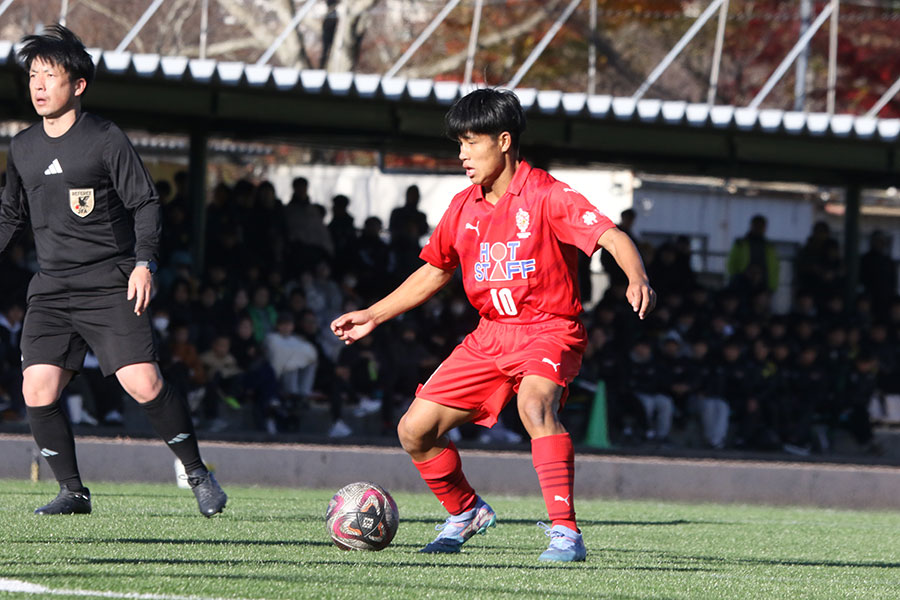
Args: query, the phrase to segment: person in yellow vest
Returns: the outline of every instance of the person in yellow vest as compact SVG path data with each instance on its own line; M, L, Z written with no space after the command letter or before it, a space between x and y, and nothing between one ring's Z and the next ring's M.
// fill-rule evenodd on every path
M757 214L752 217L747 235L736 239L730 251L727 262L727 272L730 280L744 274L752 268L758 268L762 274L762 279L770 292L774 292L778 288L780 264L775 247L766 237L767 221L764 216Z

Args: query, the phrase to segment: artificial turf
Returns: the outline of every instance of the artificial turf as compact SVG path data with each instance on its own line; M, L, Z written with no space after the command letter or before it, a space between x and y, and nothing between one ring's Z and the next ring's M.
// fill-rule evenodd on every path
M152 600L195 598L289 599L308 598L448 598L781 599L900 598L900 513L653 502L578 500L577 511L589 552L585 563L563 565L538 563L537 558L548 542L535 523L546 512L540 497L487 497L498 514L498 526L469 541L460 555L422 555L415 552L435 535L434 526L446 516L431 495L394 492L401 516L400 528L392 546L381 552L343 552L332 545L325 530L324 512L333 491L226 486L230 499L224 515L208 520L199 515L191 493L172 485L94 483L94 514L87 516L34 516L30 512L56 495L54 484L0 480L0 598L134 598Z

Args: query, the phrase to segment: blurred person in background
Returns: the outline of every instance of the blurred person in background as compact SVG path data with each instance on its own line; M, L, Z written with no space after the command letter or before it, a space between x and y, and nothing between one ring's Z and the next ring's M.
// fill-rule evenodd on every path
M334 265L336 275L340 277L348 272L356 269L358 265L358 253L357 240L358 236L353 217L348 210L350 199L344 195L337 195L332 198L332 217L327 227L334 245Z
M869 237L869 248L860 258L859 280L865 291L872 301L873 313L880 318L886 317L891 303L898 292L897 286L898 278L896 261L892 258L890 250L891 241L889 236L880 230L874 230Z
M284 410L280 415L283 421L288 417L292 417L312 393L315 380L316 370L319 357L316 347L295 333L295 324L293 316L290 312L283 312L278 315L274 330L266 334L264 342L265 356L272 367L279 381L281 398ZM281 425L289 425L286 421Z
M757 285L765 286L771 292L776 292L780 279L780 265L774 245L766 238L767 220L762 214L752 216L748 232L742 237L735 240L729 253L727 261L727 272L732 281L740 280L742 275L748 282L743 286L755 289Z
M392 210L389 221L389 229L392 240L405 237L417 240L428 233L429 227L425 213L418 209L420 198L420 192L417 185L411 185L406 188L404 205Z

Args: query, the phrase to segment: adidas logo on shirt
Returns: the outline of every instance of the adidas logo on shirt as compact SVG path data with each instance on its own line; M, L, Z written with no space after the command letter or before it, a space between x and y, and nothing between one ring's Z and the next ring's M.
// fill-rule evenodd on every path
M62 174L63 171L57 158L55 158L49 166L45 169L44 174L49 175Z

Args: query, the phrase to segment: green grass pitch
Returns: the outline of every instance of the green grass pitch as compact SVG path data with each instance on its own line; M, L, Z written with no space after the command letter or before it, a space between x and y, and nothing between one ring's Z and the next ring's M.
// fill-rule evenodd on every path
M900 598L900 512L859 512L801 508L783 508L589 500L580 500L576 507L589 551L585 564L545 565L536 560L548 541L535 523L545 512L540 497L486 497L498 513L498 526L468 542L462 554L447 556L420 555L415 551L434 536L434 525L444 519L441 508L429 494L394 493L402 517L395 542L383 552L343 552L331 544L324 527L324 512L333 491L226 486L230 499L225 514L210 520L199 515L191 493L173 485L92 483L95 513L89 516L37 517L30 512L56 494L55 484L0 481L0 598L133 598L149 600L213 599L384 598L440 598L783 599Z

